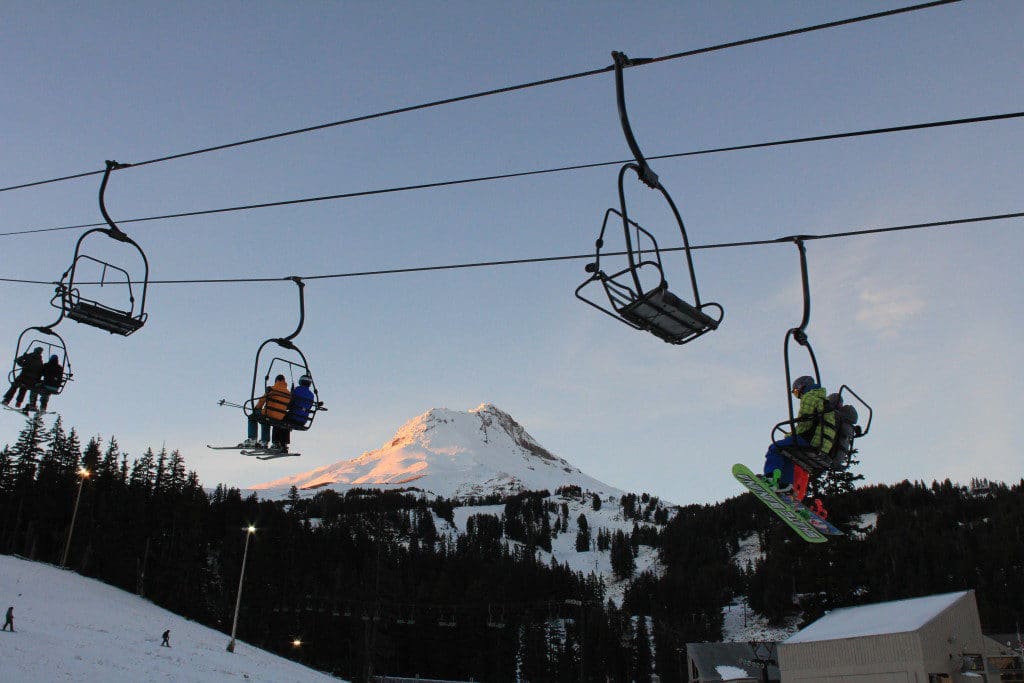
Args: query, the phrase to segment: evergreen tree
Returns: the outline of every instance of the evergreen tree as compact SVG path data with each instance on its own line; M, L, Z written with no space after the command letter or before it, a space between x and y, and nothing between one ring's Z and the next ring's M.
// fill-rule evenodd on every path
M119 478L120 474L119 469L120 469L119 462L121 455L119 445L115 437L111 436L101 462L97 465L97 478L100 480L108 480L113 481ZM97 438L93 438L87 446L86 451L88 454L94 447L98 450L101 444Z
M0 493L10 492L13 488L14 482L14 457L9 447L5 445L2 451L0 451Z
M639 683L650 683L652 671L652 656L649 630L647 624L647 617L639 614L635 619L635 623L633 647L633 672L632 681Z
M578 529L575 541L575 548L577 552L585 552L590 550L591 540L591 535L589 525L585 516L581 513L577 519Z
M148 492L152 491L155 480L156 471L155 456L151 448L147 448L141 457L134 460L128 482L130 488L142 491Z
M37 413L26 420L26 425L19 434L19 438L12 450L12 454L16 459L14 475L15 481L15 487L22 490L28 488L35 479L39 461L44 453L44 438L42 417Z
M617 579L622 580L632 577L635 570L635 564L633 550L629 537L621 530L616 530L612 536L611 545L610 557L612 569Z

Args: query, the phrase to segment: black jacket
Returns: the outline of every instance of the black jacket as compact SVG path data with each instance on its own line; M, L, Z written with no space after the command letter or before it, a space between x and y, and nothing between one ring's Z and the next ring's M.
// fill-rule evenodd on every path
M23 368L17 379L26 385L38 383L43 373L43 363L41 354L38 354L30 352L25 354L17 359L17 364Z
M54 360L50 360L45 363L42 368L42 382L45 386L57 388L61 384L63 377L63 368L59 362Z

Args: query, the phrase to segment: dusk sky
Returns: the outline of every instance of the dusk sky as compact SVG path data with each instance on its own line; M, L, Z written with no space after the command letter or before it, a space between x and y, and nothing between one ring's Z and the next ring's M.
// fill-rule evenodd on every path
M127 339L67 320L57 328L68 342L75 379L51 404L82 437L115 435L133 459L148 446L180 450L205 485L250 485L347 459L383 445L403 422L436 406L465 411L489 401L513 416L545 447L607 484L684 503L716 501L741 493L729 470L736 461L760 468L772 425L787 415L782 338L802 315L798 255L791 243L693 252L702 298L725 306L721 329L680 348L618 323L577 301L572 292L586 276L583 260L315 280L306 285L306 324L296 342L308 357L327 410L292 445L303 457L262 462L204 448L245 438L245 418L216 401L247 399L256 350L264 339L290 334L299 316L296 288L291 282L151 285L146 327ZM178 2L12 3L0 13L1 90L0 187L102 168L105 158L129 163L327 122L608 66L614 49L635 57L653 57L903 6L896 2L705 2ZM829 391L848 383L874 407L876 420L858 455L866 481L1020 479L1024 460L1014 439L1024 388L1023 220L1015 219L807 242L813 305L808 332ZM637 140L647 156L813 135L1024 111L1024 4L1013 0L970 0L872 21L629 69L625 73L627 101ZM611 72L119 171L111 176L106 205L115 220L627 159ZM617 203L615 165L585 170L121 226L147 253L153 279L288 277L581 254L591 251L604 211ZM1024 120L1010 120L650 162L681 210L693 245L884 227L1024 211ZM97 222L99 175L0 193L1 233ZM0 236L0 278L57 281L68 266L81 229ZM54 321L53 285L0 282L0 340L11 357L21 329ZM653 193L632 180L633 216L669 248L681 244L678 231ZM688 294L685 261L666 254L666 274L673 291ZM96 238L94 255L135 265L116 242ZM15 442L24 420L0 413L0 445ZM117 287L92 293L117 299Z

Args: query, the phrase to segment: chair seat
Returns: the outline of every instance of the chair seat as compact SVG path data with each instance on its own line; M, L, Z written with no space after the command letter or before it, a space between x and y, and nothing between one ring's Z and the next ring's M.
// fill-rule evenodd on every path
M125 312L105 306L96 302L79 299L70 305L67 314L70 319L102 329L111 333L127 336L138 330L144 325L145 319L132 316L130 312Z
M717 329L719 322L681 299L664 287L660 287L648 292L634 301L620 308L618 312L626 320L644 329L648 330L660 338L670 343L678 343L709 330Z

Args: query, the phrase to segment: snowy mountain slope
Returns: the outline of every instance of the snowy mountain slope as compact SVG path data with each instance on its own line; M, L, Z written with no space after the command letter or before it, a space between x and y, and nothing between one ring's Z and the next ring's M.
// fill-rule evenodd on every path
M603 496L621 495L622 491L594 479L542 447L511 416L487 403L467 412L433 409L405 423L385 445L358 457L255 486L254 490L271 499L284 496L292 485L307 492L328 488L343 491L352 487L383 488L415 488L434 495L455 498L545 489L552 491L564 485L575 485Z
M0 633L0 681L15 683L34 681L101 681L111 683L165 680L197 683L233 681L264 682L335 681L339 680L238 641L234 655L226 652L229 636L174 614L140 598L110 586L46 564L0 555L0 613L13 604L15 632ZM160 646L161 633L170 628L170 648Z
M566 505L568 512L568 529L558 534L551 542L551 553L541 549L536 549L540 562L547 564L552 559L584 574L594 574L603 580L607 592L606 597L621 606L625 590L632 579L617 580L612 572L610 550L598 550L595 539L600 530L631 532L635 521L624 516L616 496L606 496L600 509L595 511L589 498L576 497L569 495L553 494L547 500ZM435 517L435 523L438 529L452 537L466 533L468 521L471 516L484 514L502 517L504 505L483 506L462 506L454 508L454 528L448 525L446 521ZM651 571L659 576L664 571L655 549L648 546L640 546L635 561L637 575L645 571ZM575 544L580 514L584 516L591 531L591 549L586 551L576 551ZM549 521L552 528L556 527L556 516L549 514Z

